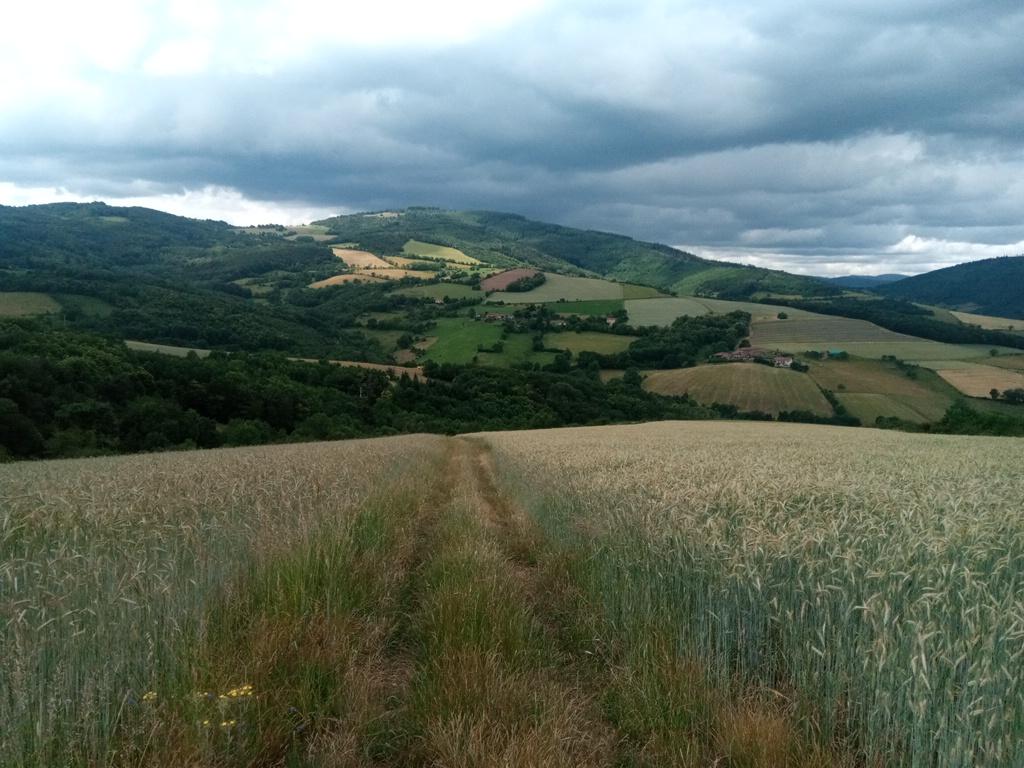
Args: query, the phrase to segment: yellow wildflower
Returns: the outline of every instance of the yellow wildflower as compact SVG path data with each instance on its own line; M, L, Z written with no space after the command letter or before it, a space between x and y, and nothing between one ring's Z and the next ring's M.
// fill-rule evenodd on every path
M250 684L244 684L244 685L234 688L221 695L219 698L224 699L234 699L247 697L253 695L253 686Z
M158 694L154 691L148 691L142 696L142 701L147 702L151 702L157 700Z
M237 721L233 719L221 721L220 726L225 729L234 727Z

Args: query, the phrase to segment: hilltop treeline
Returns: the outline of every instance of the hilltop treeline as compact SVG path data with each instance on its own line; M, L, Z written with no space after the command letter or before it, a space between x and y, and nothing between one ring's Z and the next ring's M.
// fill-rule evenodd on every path
M1024 254L970 262L907 278L892 284L876 287L876 291L891 297L964 309L983 314L1024 319L1024 260Z
M54 330L41 323L0 323L0 458L58 457L155 450L182 447L211 447L295 440L331 439L413 432L451 433L486 430L520 429L664 419L713 418L716 413L681 399L669 399L650 394L631 382L602 383L593 373L494 369L460 366L430 366L428 382L403 378L393 384L382 372L353 367L297 362L275 353L214 354L207 358L171 356L133 352L119 343L79 332Z

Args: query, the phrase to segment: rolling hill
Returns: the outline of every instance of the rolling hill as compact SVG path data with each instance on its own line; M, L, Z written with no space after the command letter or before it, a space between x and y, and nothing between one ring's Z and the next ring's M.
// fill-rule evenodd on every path
M879 293L891 297L984 315L1024 319L1024 255L976 261L938 270L874 288Z

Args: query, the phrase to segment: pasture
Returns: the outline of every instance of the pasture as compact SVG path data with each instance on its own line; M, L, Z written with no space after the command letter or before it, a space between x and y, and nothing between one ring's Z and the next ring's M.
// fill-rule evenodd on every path
M913 423L924 423L934 420L913 406L913 400L901 402L893 396L877 393L855 393L841 392L836 394L837 398L851 415L859 419L864 426L873 426L879 417L894 418Z
M1008 389L1024 389L1024 372L982 364L973 365L950 368L941 368L936 371L938 375L962 393L970 397L989 398L992 388L1002 392Z
M502 352L479 352L477 356L479 364L500 367L507 367L518 364L527 363L542 365L550 364L554 359L555 355L551 352L534 350L531 335L524 333L514 333L507 336L502 342Z
M1014 370L1020 370L1024 371L1024 354L1016 354L1012 355L1001 355L993 357L986 361L987 364L1003 368Z
M179 357L186 357L193 353L199 357L208 357L212 351L207 349L191 348L130 340L125 340L125 346L135 351L161 354Z
M439 363L450 363L467 364L477 355L479 346L491 347L500 340L502 329L499 325L482 322L466 317L440 318L436 320L436 329L430 333L438 338L424 353L423 358Z
M476 265L482 263L478 259L471 257L455 248L413 240L410 240L403 245L403 253L413 256L417 256L465 265Z
M969 325L975 325L985 329L993 330L1012 331L1024 331L1024 319L1017 319L974 314L965 312L953 311L950 313L963 323Z
M0 317L25 317L37 315L57 313L61 311L61 305L53 298L45 293L25 292L0 292Z
M624 308L623 300L607 299L605 300L588 300L557 302L553 302L546 305L553 313L566 315L597 316L610 315Z
M373 254L366 251L337 247L331 249L333 254L353 270L369 268L380 269L389 269L391 266L387 261Z
M549 348L566 350L576 355L583 351L590 351L602 354L614 354L626 350L637 337L625 335L619 335L595 332L568 332L551 333L544 335L544 345Z
M879 359L889 356L909 362L948 361L967 360L989 356L991 347L980 345L952 344L919 339L907 341L844 342L817 342L799 343L794 351L814 350L824 352L837 347L854 356L872 359ZM1011 352L1010 348L998 348L1005 352Z
M553 273L545 273L546 279L545 283L530 291L520 293L499 291L492 294L487 301L495 302L499 301L510 304L566 302L590 300L622 300L623 296L622 284L596 278L567 276Z
M742 411L759 411L776 415L783 411L801 410L824 416L832 415L832 407L810 377L794 371L750 363L727 363L653 372L647 375L643 383L644 389L658 394L678 396L687 394L697 402L706 405L717 403L733 405Z
M626 299L625 308L628 314L630 325L635 327L656 326L669 326L676 318L686 315L695 317L709 314L711 310L699 300L689 297L668 297L664 298Z
M639 327L649 325L668 326L677 318L685 315L698 316L709 314L725 314L736 311L742 311L750 314L753 322L759 321L776 320L779 312L785 312L790 319L785 322L799 319L822 318L826 316L797 309L754 302L742 302L691 296L668 297L640 299L627 296L626 307L632 325Z
M810 348L816 344L840 346L854 342L897 342L914 341L912 337L890 331L867 321L849 318L823 317L810 319L792 318L784 320L768 320L753 322L751 329L751 345L765 347Z
M403 288L399 289L397 293L405 295L436 299L463 299L482 298L480 290L475 290L470 286L457 283L441 282L433 284Z
M954 401L956 393L930 370L916 370L912 378L892 362L853 358L845 361L827 360L805 360L809 367L808 374L820 387L833 391L846 406L850 394L859 396L850 400L856 407L850 408L852 415L857 416L867 426L873 425L876 415L897 416L913 411L918 417L906 419L912 421L938 421Z

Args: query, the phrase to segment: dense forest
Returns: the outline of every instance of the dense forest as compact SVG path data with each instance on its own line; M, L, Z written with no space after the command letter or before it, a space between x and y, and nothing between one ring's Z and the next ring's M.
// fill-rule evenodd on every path
M135 352L116 342L80 332L55 330L42 321L0 322L0 458L57 457L179 448L253 444L291 440L331 439L425 431L446 433L504 429L523 429L664 419L713 418L716 413L679 398L663 398L641 390L638 378L603 384L593 370L564 372L428 365L426 382L403 377L394 382L379 371L330 364L297 362L270 352L179 357Z

